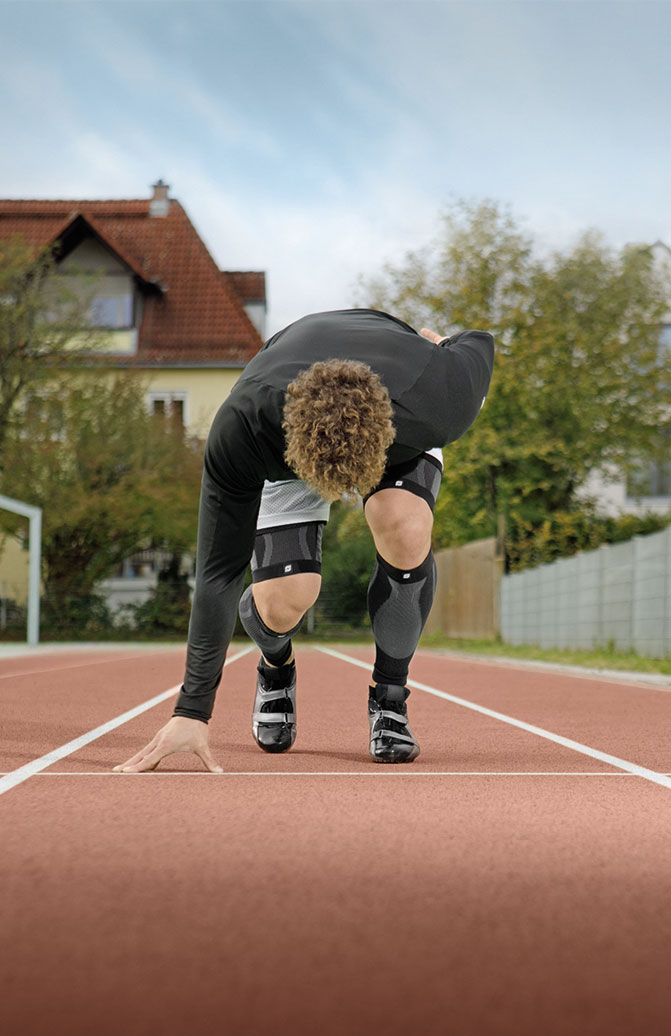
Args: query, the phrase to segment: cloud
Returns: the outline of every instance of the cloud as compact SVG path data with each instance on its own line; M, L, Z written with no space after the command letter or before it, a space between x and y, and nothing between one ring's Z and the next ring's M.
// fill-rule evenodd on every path
M0 133L10 144L0 155L0 194L29 197L143 197L159 175L170 183L221 267L267 269L274 329L308 310L349 306L358 274L370 274L431 238L440 208L455 196L499 198L546 247L567 247L584 228L600 225L611 241L671 239L671 193L666 116L666 65L659 5L605 5L501 3L257 3L234 4L49 4L37 26L27 5L10 5L0 52Z

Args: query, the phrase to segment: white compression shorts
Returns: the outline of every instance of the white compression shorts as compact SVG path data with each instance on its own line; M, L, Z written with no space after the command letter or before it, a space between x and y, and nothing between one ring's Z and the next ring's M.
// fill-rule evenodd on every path
M313 522L327 522L330 514L330 503L322 498L317 492L298 479L264 483L260 510L257 522L257 530L261 530L289 525ZM430 456L442 466L442 448L438 447L425 452L424 456Z

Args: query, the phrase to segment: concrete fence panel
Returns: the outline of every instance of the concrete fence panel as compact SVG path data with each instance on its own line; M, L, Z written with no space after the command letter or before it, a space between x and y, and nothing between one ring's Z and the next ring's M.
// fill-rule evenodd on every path
M602 569L602 630L601 643L607 646L612 643L618 650L627 651L633 649L633 584L634 540L618 544L601 546L600 550L604 558Z
M512 644L531 644L545 647L578 648L606 647L612 645L621 650L632 650L651 657L663 657L671 653L671 526L661 532L637 537L625 543L608 545L545 565L502 577L500 591L500 630L503 640Z
M553 641L547 645L562 648L566 648L571 645L573 634L574 612L575 562L575 558L560 558L550 566L556 571L556 606L557 624Z
M633 591L633 642L635 649L642 654L657 657L665 653L665 630L669 588L667 574L668 529L662 533L652 536L638 536L634 538Z

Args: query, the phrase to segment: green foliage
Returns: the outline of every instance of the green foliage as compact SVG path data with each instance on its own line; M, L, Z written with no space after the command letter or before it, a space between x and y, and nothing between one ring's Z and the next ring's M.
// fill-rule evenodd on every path
M436 241L422 251L410 253L399 267L388 266L378 280L363 286L368 304L399 313L417 327L423 324L445 334L468 326L492 331L497 348L494 376L486 405L471 430L444 450L446 471L436 511L435 543L440 547L457 545L484 536L496 535L501 515L506 519L509 547L515 551L518 531L523 540L557 515L579 511L581 492L590 471L606 467L624 473L634 457L658 449L670 424L671 369L659 363L659 328L671 294L671 287L656 268L649 247L630 246L617 252L607 247L596 232L585 233L569 251L536 258L532 241L496 203L486 202L473 205L462 203L443 216Z
M376 555L374 544L362 511L345 502L339 501L332 506L330 520L325 529L323 547L323 585L316 611L318 625L337 626L345 628L357 627L365 622L367 613L366 592Z
M53 640L83 639L87 640L106 639L113 628L113 620L105 600L101 595L91 592L73 594L63 591L52 582L42 599L40 613L40 632L42 637Z
M171 634L184 638L187 634L191 608L190 603L190 591L187 575L180 571L180 555L174 554L166 567L159 572L157 584L149 599L144 604L130 606L128 618L133 635L160 636Z
M197 510L201 472L201 444L184 439L181 427L148 414L144 402L146 385L142 377L130 371L112 375L94 370L61 380L45 382L24 415L24 424L9 437L5 445L6 467L0 482L2 492L44 508L42 552L46 593L60 599L85 596L126 557L153 542L181 552L192 549L196 540ZM0 521L7 526L12 520L1 513Z
M81 353L95 347L97 335L88 325L88 299L85 289L75 293L65 279L57 276L53 251L47 248L38 253L17 235L10 239L0 240L0 470L4 465L3 446L22 398L28 388L42 380L47 369L53 370L74 362ZM77 351L72 345L75 335L79 343Z
M667 674L671 673L671 659L659 659L642 657L633 652L618 651L612 646L587 650L547 648L542 648L536 645L511 645L498 640L486 640L450 638L440 634L425 634L422 639L422 646L430 648L459 653L544 661L562 664L605 669L659 673Z
M1 615L2 621L0 621L0 640L12 640L23 639L26 633L27 615L27 609L25 605L20 605L13 599L4 599L4 609Z
M560 557L570 556L584 550L593 550L603 544L610 544L625 541L636 535L643 535L661 530L671 523L671 515L649 513L644 516L626 515L617 518L597 516L592 510L554 513L537 526L525 523L509 530L506 547L509 570L516 571L553 561Z

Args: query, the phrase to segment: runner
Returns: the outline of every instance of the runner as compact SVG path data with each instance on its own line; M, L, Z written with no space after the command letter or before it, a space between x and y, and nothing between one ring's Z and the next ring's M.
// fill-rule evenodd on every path
M442 474L442 446L459 438L471 426L484 402L493 368L494 346L490 333L468 329L447 339L425 328L419 334L402 320L376 310L356 309L307 315L274 335L250 362L215 417L205 449L196 570L185 678L172 717L147 746L115 770L134 773L154 768L162 758L176 752L195 752L212 772L222 771L208 748L208 725L238 609L244 628L261 651L253 716L253 734L259 746L270 753L289 750L296 737L296 675L292 639L320 591L322 530L332 501L347 493L359 492L378 555L368 589L368 605L376 651L368 702L371 759L386 763L412 762L420 748L407 722L408 670L433 600L436 576L431 544L433 512ZM251 560L253 583L242 593L245 572Z

